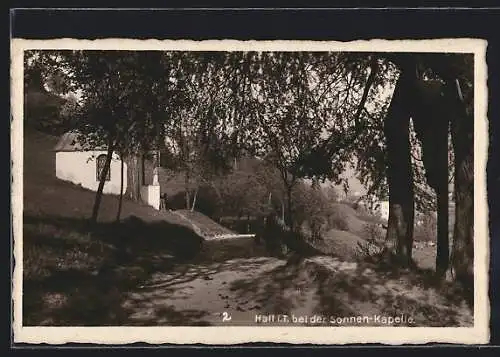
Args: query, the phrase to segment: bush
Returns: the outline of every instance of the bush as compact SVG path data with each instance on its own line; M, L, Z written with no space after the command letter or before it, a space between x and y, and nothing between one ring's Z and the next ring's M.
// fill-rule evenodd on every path
M372 223L367 223L364 227L362 234L365 242L358 242L357 253L358 258L362 260L374 260L379 257L383 254L385 250L385 246L383 232L378 224Z
M310 218L309 222L309 226L311 231L311 240L314 241L322 240L323 235L328 229L328 221L326 217L321 215L317 215Z
M371 223L366 223L363 228L362 234L361 234L363 239L367 240L382 241L384 240L384 233L380 226L378 224L370 222Z
M327 232L333 229L344 231L349 231L349 222L347 213L342 209L342 205L336 205L332 199L322 190L315 187L308 187L304 185L296 189L294 200L295 206L294 219L297 226L302 228L302 233L306 234L311 241L321 241Z
M328 228L331 229L336 229L344 231L349 231L349 227L347 219L347 214L344 212L340 210L336 209L332 209L330 214L328 218Z

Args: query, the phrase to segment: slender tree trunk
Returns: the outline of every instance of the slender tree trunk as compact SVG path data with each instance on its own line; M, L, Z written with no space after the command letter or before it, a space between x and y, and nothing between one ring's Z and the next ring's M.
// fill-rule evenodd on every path
M463 283L472 290L473 287L473 269L474 249L473 245L474 227L474 143L473 139L474 131L473 114L468 115L465 111L465 107L463 104L460 112L452 120L452 139L454 151L455 165L455 213L454 234L451 263L457 280Z
M292 194L293 186L290 185L286 187L287 201L287 213L285 218L286 218L285 222L292 231L293 231L293 214L292 199L293 201Z
M138 159L139 163L137 167L139 168L137 172L136 190L138 193L138 201L142 200L141 199L141 189L144 184L145 173L144 168L144 157L141 153L139 156L138 154Z
M140 159L140 181L141 183L146 184L147 181L149 185L149 180L147 179L146 170L146 165L145 154L141 154Z
M123 199L124 179L124 159L122 154L120 158L121 163L120 178L120 190L119 203L117 212L116 221L119 222L120 220L122 208Z
M185 177L185 195L186 209L190 209L191 205L190 192L190 177L188 172L186 170Z
M448 181L446 176L445 183L441 183L440 187L437 191L437 243L436 266L436 272L439 277L443 277L448 269L450 256L449 248L448 215L449 215L448 208Z
M281 218L284 223L285 221L285 204L283 200L281 200Z
M438 277L444 277L449 267L450 258L449 243L449 230L448 221L449 223L448 180L448 120L446 120L446 125L443 124L444 127L438 129L441 131L440 135L436 139L437 142L435 155L437 156L436 160L437 180L436 184L437 204L437 243L436 266L436 272Z
M436 193L437 199L437 239L436 272L438 277L443 277L448 269L449 265L448 198L448 141L450 110L445 99L441 94L441 84L431 82L419 81L414 94L414 107L412 111L412 118L417 136L422 144L423 154L423 162L425 170L426 180Z
M134 172L136 165L136 159L135 155L127 155L126 159L127 165L127 182L128 182L125 194L130 200L136 201L136 197L138 193L136 193L134 189L135 185L135 177Z
M95 199L92 212L91 220L91 224L95 224L97 221L99 212L100 204L101 204L103 191L106 180L107 175L110 169L111 159L112 161L112 156L114 148L111 142L108 147L105 165L101 173L98 189L96 193Z
M410 153L409 128L410 110L410 98L412 86L412 74L410 68L402 68L400 76L396 85L384 126L386 138L388 161L387 175L389 190L389 215L386 241L388 254L395 255L399 264L406 266L411 264L411 260L413 240L414 208L414 197L413 180Z
M197 187L194 194L192 206L191 204L191 211L194 211L195 209L196 204L197 200L197 197L199 188Z

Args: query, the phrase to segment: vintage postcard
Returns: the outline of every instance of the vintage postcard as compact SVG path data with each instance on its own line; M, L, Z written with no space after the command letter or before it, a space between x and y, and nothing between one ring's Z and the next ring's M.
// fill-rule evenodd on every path
M419 344L431 342L481 344L489 341L488 267L489 259L485 170L488 146L486 41L478 39L330 42L308 41L174 41L117 39L95 40L11 40L11 134L12 171L14 340L18 342L58 344L77 342L104 344L148 343L161 344L233 344L259 342L330 345L356 343Z

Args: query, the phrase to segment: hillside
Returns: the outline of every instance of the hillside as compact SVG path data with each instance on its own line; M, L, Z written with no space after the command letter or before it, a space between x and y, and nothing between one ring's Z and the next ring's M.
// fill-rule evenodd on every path
M428 277L414 272L394 271L355 261L351 249L362 239L352 231L361 230L363 218L356 211L343 207L349 231L331 230L325 239L325 250L338 257L316 256L296 263L268 256L263 246L256 246L251 239L246 238L204 241L193 229L189 221L171 212L159 212L147 206L128 201L124 201L123 216L134 216L117 225L113 223L119 198L107 195L103 197L102 209L97 227L88 227L85 222L91 210L95 193L54 178L54 153L50 151L57 138L26 130L24 158L23 307L23 326L151 326L228 325L221 318L221 310L232 315L231 325L256 325L255 314L285 313L298 315L345 316L352 314L403 314L414 317L414 323L406 326L471 326L473 315L461 297L462 293L448 283L437 288ZM208 234L225 234L227 230L210 222L204 215L183 211L184 215L205 226Z
M24 194L24 216L54 216L83 219L89 217L94 203L95 193L70 183L59 180L55 176L55 153L53 149L57 142L57 137L41 133L28 128L25 133L24 146L24 164L23 168ZM167 211L160 212L145 204L133 202L124 199L122 213L122 217L134 215L148 221L165 220L174 224L187 225L185 221ZM98 221L105 222L115 221L118 205L118 196L110 195L103 195Z
M24 216L30 221L37 217L56 217L60 220L64 218L73 219L87 219L90 215L95 197L95 193L55 178L55 154L52 150L58 138L32 130L27 128L25 135L24 168ZM337 203L334 208L341 219L347 225L341 230L332 230L325 235L325 240L318 248L326 254L333 254L343 258L349 258L355 255L360 245L364 243L364 228L371 222L379 223L373 217L359 213L347 204ZM232 234L232 231L218 224L201 213L184 210L178 211L187 219L168 211L158 211L144 204L123 200L122 218L133 215L142 219L147 222L165 222L191 229L193 223L200 228L199 234L209 237L221 234ZM118 197L104 194L99 215L99 222L111 222L115 220L118 203ZM418 249L414 251L417 262L422 268L432 268L434 263L434 253L432 248L426 250Z

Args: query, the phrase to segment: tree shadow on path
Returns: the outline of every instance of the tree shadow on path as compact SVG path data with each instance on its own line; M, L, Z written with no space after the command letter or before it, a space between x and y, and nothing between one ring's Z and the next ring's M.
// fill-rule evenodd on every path
M394 326L417 326L436 327L471 326L473 322L472 313L463 299L459 299L448 289L438 288L426 281L425 277L414 272L402 272L384 271L372 264L343 262L331 257L314 257L303 261L297 265L284 265L258 275L249 279L241 279L234 282L231 287L241 298L254 299L262 304L264 312L277 314L282 313L289 314L305 311L308 316L317 314L327 318L327 325L330 318L365 316L405 317L399 323L395 321ZM387 325L382 321L372 320L368 322L362 321L366 325ZM357 325L354 321L344 321L342 325Z

